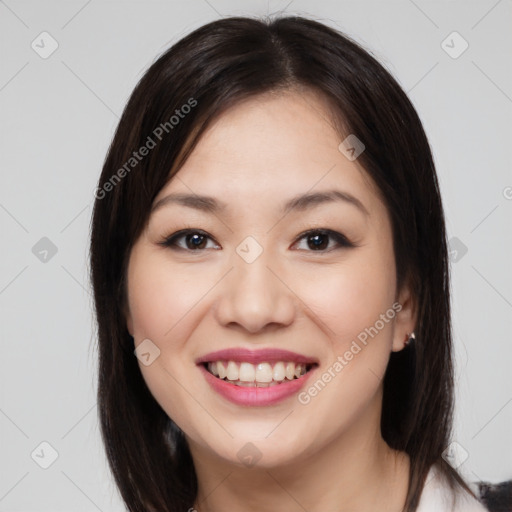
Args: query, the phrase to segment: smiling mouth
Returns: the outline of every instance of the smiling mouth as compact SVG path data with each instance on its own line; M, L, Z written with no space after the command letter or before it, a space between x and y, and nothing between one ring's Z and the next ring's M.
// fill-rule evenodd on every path
M297 363L286 361L280 361L272 363L268 362L263 362L256 364L252 364L247 362L227 361L213 361L201 363L208 372L220 380L227 382L236 386L265 388L284 384L301 378L318 365L317 363Z

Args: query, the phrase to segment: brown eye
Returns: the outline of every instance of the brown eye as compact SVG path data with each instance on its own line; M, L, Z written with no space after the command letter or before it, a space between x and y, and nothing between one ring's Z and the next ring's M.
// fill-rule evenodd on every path
M340 233L331 230L323 229L304 232L298 239L298 241L306 240L306 248L300 248L310 252L329 252L334 249L354 247L356 246ZM216 245L208 247L208 241L215 242L205 231L194 229L185 229L177 232L167 237L158 244L175 250L194 251L201 251L210 248L218 249L221 246Z
M213 239L203 231L190 229L186 230L182 230L167 237L159 243L164 246L173 249L193 251L197 251L207 249L207 242ZM180 241L184 240L184 244Z
M343 234L330 230L322 229L320 230L315 230L309 231L301 235L298 240L300 241L305 239L307 247L306 250L320 252L329 252L334 249L345 247L355 247ZM326 250L329 246L331 240L334 240L334 246Z
M329 245L329 236L323 233L308 235L307 238L308 245L310 248L315 250L324 249Z
M206 237L204 235L196 233L192 233L192 234L185 235L185 239L187 247L188 248L193 250L198 249L203 249L205 246Z

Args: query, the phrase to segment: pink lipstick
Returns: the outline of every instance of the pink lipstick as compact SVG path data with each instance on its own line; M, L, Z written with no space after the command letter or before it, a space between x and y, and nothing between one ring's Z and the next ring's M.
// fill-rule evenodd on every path
M306 384L318 365L318 359L293 352L279 349L262 349L254 351L240 348L222 350L210 353L198 358L196 362L205 379L214 391L233 403L244 406L266 406L278 403L298 393Z

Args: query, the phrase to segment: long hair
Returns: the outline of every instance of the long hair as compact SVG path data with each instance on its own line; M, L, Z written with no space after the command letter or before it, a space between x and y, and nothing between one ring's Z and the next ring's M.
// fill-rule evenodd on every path
M146 224L154 198L184 163L209 123L238 102L270 91L307 89L318 93L329 102L342 141L349 134L356 134L366 147L357 160L376 185L390 213L397 274L397 289L408 282L418 302L418 318L415 344L391 355L384 379L381 433L389 446L410 455L410 479L404 511L415 512L429 468L435 463L452 487L472 491L442 456L451 435L453 408L453 373L449 270L444 215L438 182L429 143L414 107L395 79L367 50L347 36L319 22L302 17L267 19L233 17L214 21L195 30L162 54L146 71L129 98L108 151L98 183L91 226L90 262L98 333L98 405L101 433L108 461L123 500L130 511L182 512L193 506L197 493L197 480L191 455L182 432L160 407L147 388L134 354L134 341L126 329L126 268L131 249ZM143 146L151 150L137 155Z

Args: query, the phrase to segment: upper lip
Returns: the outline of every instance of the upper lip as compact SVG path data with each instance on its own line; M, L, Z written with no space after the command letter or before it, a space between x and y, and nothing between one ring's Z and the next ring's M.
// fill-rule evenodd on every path
M209 353L196 359L196 364L200 364L208 362L219 361L225 361L246 362L256 364L263 362L277 362L281 361L285 362L306 363L314 363L318 364L318 359L293 352L287 350L270 348L255 350L251 350L243 348L230 348Z

